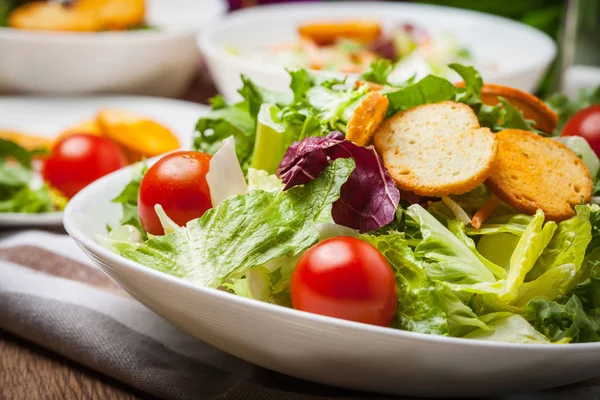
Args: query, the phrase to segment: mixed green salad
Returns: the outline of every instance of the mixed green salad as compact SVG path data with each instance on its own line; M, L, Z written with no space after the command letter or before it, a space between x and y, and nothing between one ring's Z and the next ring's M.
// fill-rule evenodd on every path
M67 201L64 196L44 184L39 173L36 169L36 162L35 157L41 155L43 151L30 151L9 140L0 139L0 213L43 213L62 210L65 206Z
M317 282L302 281L298 269L318 255L317 248L337 238L352 238L377 249L371 261L357 276L372 283L375 267L387 262L393 276L393 291L385 284L365 288L365 296L377 297L374 287L393 294L390 320L380 324L407 331L456 337L518 343L575 343L600 341L600 206L586 202L576 206L571 217L557 221L548 220L542 210L528 215L502 202L477 229L469 221L490 199L493 193L483 184L464 194L428 198L399 190L374 147L357 145L345 138L349 120L370 92L369 85L313 76L304 70L291 70L291 94L272 93L243 76L242 101L231 105L219 96L212 100L212 111L198 121L194 149L212 155L207 180L212 204L201 216L179 224L163 203L154 206L164 232L146 232L145 214L138 212L151 168L138 169L133 180L115 200L125 206L121 225L110 227L110 234L97 240L127 259L200 285L223 290L249 298L297 308L298 286L311 285L313 293L325 287L340 298L322 313L359 303L346 289L360 283L345 275L328 282L323 274ZM475 68L454 64L449 66L464 79L464 87L457 87L443 78L431 76L394 85L387 82L391 64L381 61L373 64L361 78L384 86L379 92L388 99L387 117L420 105L450 101L470 106L482 126L494 132L514 128L549 136L503 98L495 106L481 101L482 80ZM588 146L573 146L587 162L591 177L597 176L598 159ZM345 255L332 250L328 257L320 253L322 263ZM364 322L382 310L372 307L371 314L354 319Z

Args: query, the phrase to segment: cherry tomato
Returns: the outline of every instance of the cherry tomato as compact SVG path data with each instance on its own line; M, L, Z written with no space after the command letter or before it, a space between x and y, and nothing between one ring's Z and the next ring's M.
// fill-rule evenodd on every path
M70 198L90 183L109 173L124 167L128 164L126 158L120 147L107 138L85 134L74 134L58 141L53 148L51 153L45 161L43 166L42 173L44 180Z
M596 154L600 156L600 104L598 105L593 105L578 112L569 119L562 130L561 136L580 136L586 139Z
M142 225L146 231L154 235L163 235L164 231L155 210L155 205L160 204L169 218L180 226L185 225L190 220L201 217L212 206L209 187L205 177L209 171L210 155L195 151L178 151L165 156L148 169L141 183L138 198L138 211Z
M300 310L353 321L382 326L389 326L394 316L397 305L397 286L393 272L386 258L373 246L359 239L351 237L335 237L314 245L300 258L293 271L291 283L291 296L293 307Z

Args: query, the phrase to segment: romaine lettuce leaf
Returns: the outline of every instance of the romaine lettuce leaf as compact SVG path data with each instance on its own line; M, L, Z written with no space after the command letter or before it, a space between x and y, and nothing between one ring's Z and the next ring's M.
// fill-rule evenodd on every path
M444 285L437 284L436 287L436 293L442 308L446 312L449 334L454 337L463 337L469 333L479 329L487 332L493 329L483 322L465 302L459 298L458 294L454 292Z
M323 208L337 200L341 187L349 177L355 165L352 159L341 159L336 161L311 182L284 192L269 192L254 190L247 194L230 197L205 213L201 218L190 221L185 227L167 235L153 237L142 244L114 243L115 247L121 255L148 267L186 279L196 284L216 288L230 278L241 277L248 269L263 265L269 261L282 256L294 257L318 241L319 236L315 223L316 218Z
M556 222L550 221L544 224L544 213L539 209L521 237L510 259L510 268L507 277L505 291L499 296L499 300L503 302L509 303L513 301L517 298L519 288L524 281L526 275L532 268L550 241L556 229Z
M413 252L408 246L400 233L391 232L390 234L378 236L362 235L361 239L376 247L387 259L394 271L398 287L398 307L392 324L394 328L418 332L445 335L449 333L446 313L436 293L435 283L428 278L423 267L417 260Z
M432 280L454 285L463 285L467 287L472 285L476 288L482 284L489 287L490 291L501 291L501 286L496 285L496 279L493 272L481 261L473 251L428 212L419 205L415 204L409 207L406 212L408 216L418 223L422 235L422 239L415 249L417 256L422 258L427 274Z
M527 275L527 280L533 280L539 277L547 271L565 264L573 264L575 271L578 271L584 259L586 249L592 238L590 219L590 208L587 206L576 206L576 216L558 223L556 231L554 235L535 264L533 269Z

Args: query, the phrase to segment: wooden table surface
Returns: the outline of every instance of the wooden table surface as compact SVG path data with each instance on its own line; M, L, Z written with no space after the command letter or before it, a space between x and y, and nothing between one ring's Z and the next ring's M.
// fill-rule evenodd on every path
M0 330L0 400L76 399L114 399L119 400L152 399L154 398L73 362L32 343ZM197 78L183 99L207 104L209 98L217 93L206 71L201 69Z

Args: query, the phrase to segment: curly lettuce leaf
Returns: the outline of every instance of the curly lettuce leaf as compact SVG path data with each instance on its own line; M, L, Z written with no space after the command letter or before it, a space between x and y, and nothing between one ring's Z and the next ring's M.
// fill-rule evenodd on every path
M391 232L387 235L376 236L362 235L361 238L375 247L384 255L394 270L398 287L398 304L396 314L392 323L392 327L416 332L444 335L448 335L449 331L446 313L436 292L435 283L428 278L423 267L417 260L416 256L407 244L400 233Z
M337 160L316 179L302 186L296 187L284 192L269 192L254 190L247 194L230 197L205 213L201 218L190 221L186 226L168 235L153 237L142 244L114 243L115 248L122 256L154 269L188 280L195 284L217 288L229 278L238 278L251 268L263 265L269 261L282 256L293 257L317 242L320 237L314 222L320 211L339 197L341 187L347 180L355 166L352 159Z
M574 114L583 109L595 104L600 104L600 85L594 89L582 89L580 92L578 97L574 99L570 99L565 95L561 93L556 93L550 96L546 100L548 106L556 112L559 118L558 124L554 132L555 137L559 135L564 125Z
M579 298L573 294L564 304L560 304L554 301L540 300L534 300L530 302L527 308L527 314L526 318L531 321L536 330L545 335L552 342L571 343L595 342L600 341L600 309L596 308L586 312Z

